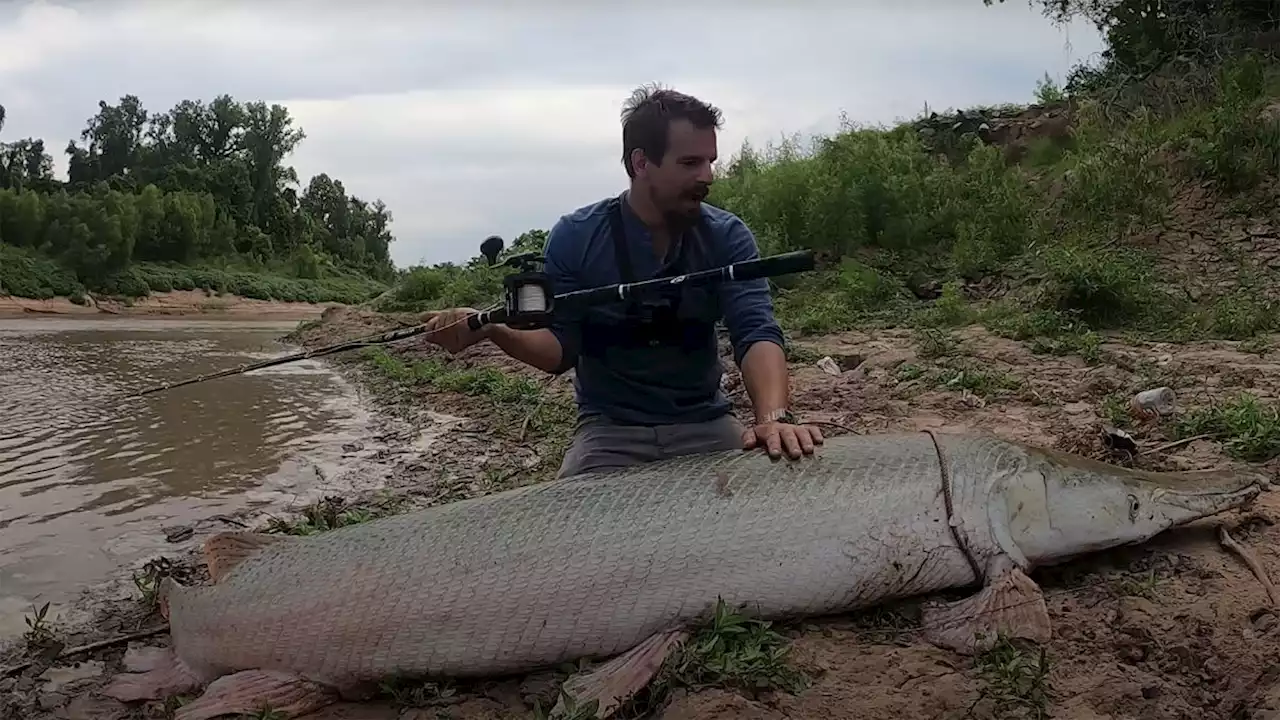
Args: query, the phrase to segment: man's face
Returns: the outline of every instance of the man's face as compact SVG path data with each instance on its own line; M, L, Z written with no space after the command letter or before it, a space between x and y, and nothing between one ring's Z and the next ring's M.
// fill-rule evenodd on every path
M640 174L649 184L653 201L660 211L672 219L696 219L713 181L712 167L717 158L717 141L715 128L698 129L690 121L681 119L671 122L666 153L659 164L644 162Z

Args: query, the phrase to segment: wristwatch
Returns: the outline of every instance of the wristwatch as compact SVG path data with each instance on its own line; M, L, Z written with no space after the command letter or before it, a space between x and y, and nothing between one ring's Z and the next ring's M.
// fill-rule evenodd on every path
M770 411L760 418L759 423L780 422L787 424L797 424L795 417L786 407Z

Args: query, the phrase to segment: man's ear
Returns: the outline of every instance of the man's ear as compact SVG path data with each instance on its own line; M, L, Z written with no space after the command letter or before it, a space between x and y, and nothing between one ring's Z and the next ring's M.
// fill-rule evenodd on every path
M637 176L641 176L648 170L648 160L642 149L637 148L632 150L630 158L633 170Z

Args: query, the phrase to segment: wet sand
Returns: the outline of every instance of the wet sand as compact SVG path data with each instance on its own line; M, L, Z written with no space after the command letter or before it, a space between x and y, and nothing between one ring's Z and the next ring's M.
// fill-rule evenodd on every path
M175 290L126 301L112 298L89 298L85 304L77 304L64 297L41 300L0 295L0 318L51 316L67 316L86 317L100 315L132 316L199 315L214 317L231 317L249 320L272 318L278 320L296 320L317 317L335 303L319 303L269 301L228 295L217 295L201 290Z

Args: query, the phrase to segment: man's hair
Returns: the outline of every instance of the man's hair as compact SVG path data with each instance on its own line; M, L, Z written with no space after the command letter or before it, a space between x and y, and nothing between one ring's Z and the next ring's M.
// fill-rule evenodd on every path
M623 163L629 177L635 178L635 171L631 159L632 152L637 148L642 150L652 163L660 164L667 149L670 122L680 119L689 120L697 129L719 128L722 123L721 110L684 93L654 85L643 85L636 89L624 104L621 115L623 130Z

